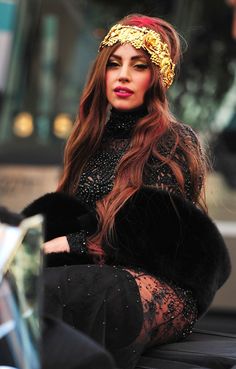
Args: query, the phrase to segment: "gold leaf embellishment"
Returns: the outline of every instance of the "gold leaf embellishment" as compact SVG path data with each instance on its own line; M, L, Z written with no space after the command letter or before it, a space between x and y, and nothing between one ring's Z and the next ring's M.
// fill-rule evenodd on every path
M150 56L151 61L160 68L160 73L162 77L164 83L167 88L169 88L173 82L175 74L174 72L175 66L171 59L169 50L168 45L164 42L162 42L160 34L152 30L145 27L130 26L126 26L121 24L117 24L112 27L100 45L99 50L100 51L105 47L112 46L118 42L122 45L122 44L129 43L134 47L138 49L142 48L147 51Z

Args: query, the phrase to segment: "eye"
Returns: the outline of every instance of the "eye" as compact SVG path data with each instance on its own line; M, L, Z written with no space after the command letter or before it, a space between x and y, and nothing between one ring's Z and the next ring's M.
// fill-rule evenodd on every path
M134 67L139 70L143 70L148 68L148 64L142 63L137 63L139 64L135 64Z
M113 67L118 67L119 65L120 64L116 61L110 60L109 62L108 60L107 67L113 68L111 67L115 68Z

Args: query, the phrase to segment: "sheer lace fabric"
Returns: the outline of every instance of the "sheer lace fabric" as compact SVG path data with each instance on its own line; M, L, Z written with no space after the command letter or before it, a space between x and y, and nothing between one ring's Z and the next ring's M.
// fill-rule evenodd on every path
M191 291L186 290L179 287L170 282L169 283L159 278L149 275L142 271L126 269L135 279L139 289L143 310L143 325L137 340L144 343L145 341L148 348L149 347L158 344L158 345L170 342L174 342L184 338L189 335L192 331L193 326L197 318L197 313L196 302L192 295Z
M99 149L88 161L81 176L79 185L76 191L76 196L83 202L92 207L96 207L96 202L109 193L112 189L118 164L128 149L130 144L130 137L118 137L114 134L109 133L105 131L105 133ZM182 196L182 193L176 179L169 165L161 163L159 159L155 157L151 157L145 167L143 177L143 185L154 188L159 188ZM185 197L191 201L193 195L193 190L189 171L186 159L183 153L177 149L173 157L174 161L180 164L185 180ZM187 125L180 128L184 131L186 136L193 141L195 138L193 131Z

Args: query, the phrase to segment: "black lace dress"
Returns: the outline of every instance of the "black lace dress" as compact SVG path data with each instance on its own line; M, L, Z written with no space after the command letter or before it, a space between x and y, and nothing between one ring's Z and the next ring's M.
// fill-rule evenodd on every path
M172 282L149 274L139 267L112 265L97 265L91 262L88 254L88 263L80 265L70 265L46 268L45 275L45 311L63 320L69 324L87 334L106 347L113 355L119 368L129 369L134 368L142 352L151 346L180 340L189 335L197 318L197 304L191 292ZM144 110L140 110L130 113L123 113L112 110L100 148L88 162L83 172L77 192L78 199L93 209L97 201L111 191L116 173L117 164L128 148L133 127L139 118L145 114ZM179 194L177 182L168 165L160 165L158 159L150 158L149 162L145 168L143 182L145 186L160 188ZM86 245L86 232L68 235L68 240L72 248L77 248L78 253L89 254ZM186 161L182 152L177 149L174 159L180 163L185 176L186 196L190 201L192 197L191 183ZM196 141L195 135L189 126L181 125L182 133L192 141Z

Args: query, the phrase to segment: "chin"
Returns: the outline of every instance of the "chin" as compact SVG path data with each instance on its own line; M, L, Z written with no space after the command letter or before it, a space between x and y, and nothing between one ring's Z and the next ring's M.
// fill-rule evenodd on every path
M121 102L123 103L117 103L111 104L113 108L117 109L118 110L124 111L128 111L136 109L140 107L141 105L142 107L142 103L138 104L133 104L125 103Z

